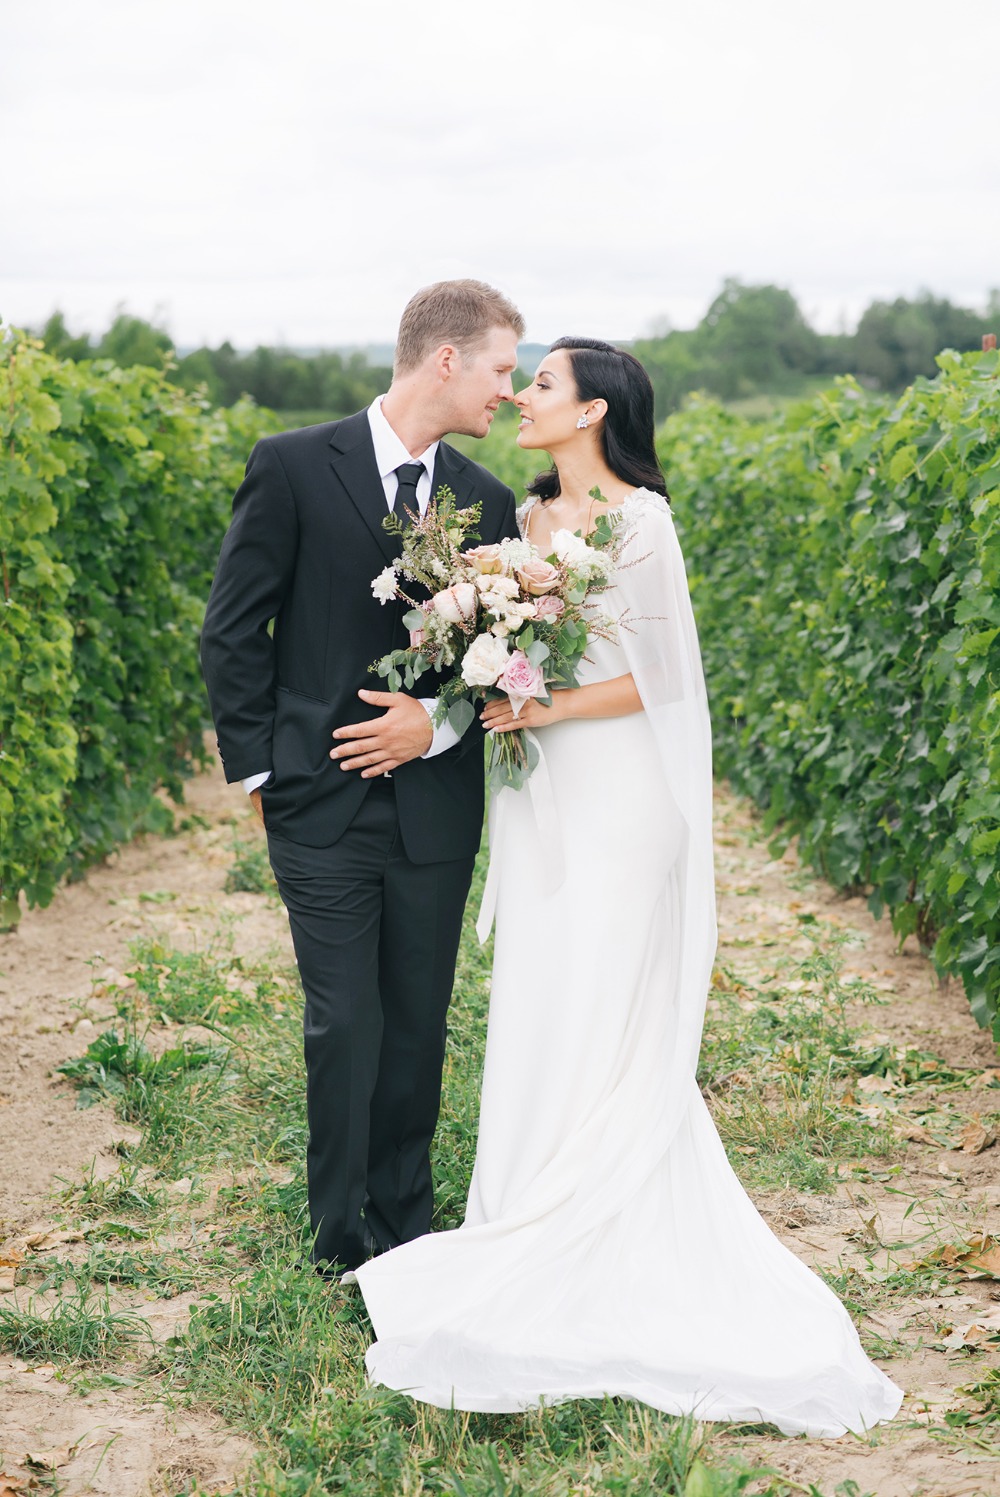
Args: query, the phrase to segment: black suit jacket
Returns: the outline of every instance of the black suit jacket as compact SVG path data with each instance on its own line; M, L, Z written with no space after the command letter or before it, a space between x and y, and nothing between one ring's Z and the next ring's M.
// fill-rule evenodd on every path
M233 520L224 540L202 631L202 663L227 780L235 781L270 768L274 778L261 791L268 831L310 847L334 844L352 820L372 782L330 760L333 728L382 714L356 696L360 688L385 690L385 683L368 669L375 660L407 642L402 603L379 604L371 593L371 580L398 555L400 543L382 528L387 508L366 413L265 438L255 446L233 503ZM455 746L431 759L410 761L393 772L400 827L407 855L418 863L474 856L479 843L483 809L482 735L476 723ZM481 502L480 540L484 544L517 534L512 491L492 474L442 442L437 451L431 493L448 484L462 507ZM433 672L423 677L416 694L433 695L439 678Z

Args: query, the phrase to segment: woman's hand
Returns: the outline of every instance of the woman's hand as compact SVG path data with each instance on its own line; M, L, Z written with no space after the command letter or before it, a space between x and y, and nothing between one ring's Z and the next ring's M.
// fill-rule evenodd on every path
M481 719L487 731L508 732L523 728L536 728L545 726L561 720L568 715L566 699L570 694L569 690L552 693L550 707L535 698L528 698L522 706L519 715L515 717L508 697L488 701L481 715Z

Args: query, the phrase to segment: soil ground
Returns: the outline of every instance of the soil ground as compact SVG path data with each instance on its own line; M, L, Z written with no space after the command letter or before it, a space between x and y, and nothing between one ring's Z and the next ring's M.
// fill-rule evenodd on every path
M868 1284L945 1244L961 1246L1000 1223L1000 1151L990 1143L1000 1100L997 1050L972 1019L960 987L939 984L931 966L911 945L899 951L887 921L875 923L861 898L843 898L799 869L793 852L773 860L747 806L720 788L716 810L721 942L718 965L763 972L775 951L806 950L802 924L812 916L853 933L845 965L879 990L880 1006L859 1006L851 1019L890 1045L931 1053L952 1069L981 1069L982 1084L896 1097L891 1084L849 1102L904 1134L896 1162L844 1171L834 1194L818 1195L787 1189L756 1193L757 1204L780 1237L811 1266L853 1273ZM214 770L192 780L178 836L138 839L80 882L64 887L48 909L27 911L17 932L0 938L0 1305L18 1300L3 1260L30 1259L35 1234L86 1227L68 1219L60 1192L91 1170L97 1179L116 1169L116 1145L131 1135L108 1106L77 1110L75 1091L53 1068L84 1051L97 1032L102 985L122 981L133 939L153 936L177 947L203 947L224 927L239 954L291 953L281 906L261 895L223 892L235 834L245 840L261 835L241 795ZM943 1416L968 1404L960 1389L995 1365L1000 1329L1000 1285L995 1277L958 1272L938 1293L898 1297L869 1316L870 1328L885 1344L879 1361L908 1394L898 1422L867 1440L789 1441L770 1435L720 1431L712 1446L717 1455L731 1450L826 1494L848 1479L880 1497L963 1497L1000 1492L1000 1447L991 1433L949 1428ZM123 1374L120 1386L63 1377L59 1368L0 1355L0 1469L15 1492L45 1473L27 1462L28 1453L49 1457L49 1477L63 1493L110 1497L229 1489L253 1457L253 1446L205 1411L170 1405L155 1380ZM191 1296L158 1300L152 1292L129 1298L157 1339L172 1335L183 1321ZM914 1121L938 1108L947 1137ZM961 1144L965 1120L982 1122L982 1134Z

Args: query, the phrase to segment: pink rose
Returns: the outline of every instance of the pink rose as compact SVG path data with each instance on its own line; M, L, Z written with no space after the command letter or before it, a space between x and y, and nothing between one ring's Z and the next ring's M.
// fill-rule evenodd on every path
M545 685L543 673L540 667L532 665L523 651L515 650L510 656L508 663L496 682L497 687L504 691L510 698L515 718L519 716L520 710L528 698L538 697L545 694Z
M561 615L565 608L563 600L551 594L540 596L537 601L535 618L540 619L556 619Z
M500 547L497 543L472 548L464 552L464 557L471 562L478 573L489 575L499 575L502 571L502 561Z
M436 593L431 601L436 612L450 624L469 624L475 619L477 600L477 590L472 583L458 583L453 586Z
M516 574L522 586L530 595L535 596L551 592L561 582L561 574L558 568L541 559L533 559L516 569Z

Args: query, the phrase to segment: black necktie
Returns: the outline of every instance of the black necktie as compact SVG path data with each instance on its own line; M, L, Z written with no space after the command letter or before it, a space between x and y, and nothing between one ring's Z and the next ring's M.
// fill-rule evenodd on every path
M417 484L425 470L422 462L405 463L395 470L398 480L398 487L393 507L393 511L398 517L404 529L409 527L411 520L407 510L415 516L419 516L419 508L417 496Z

